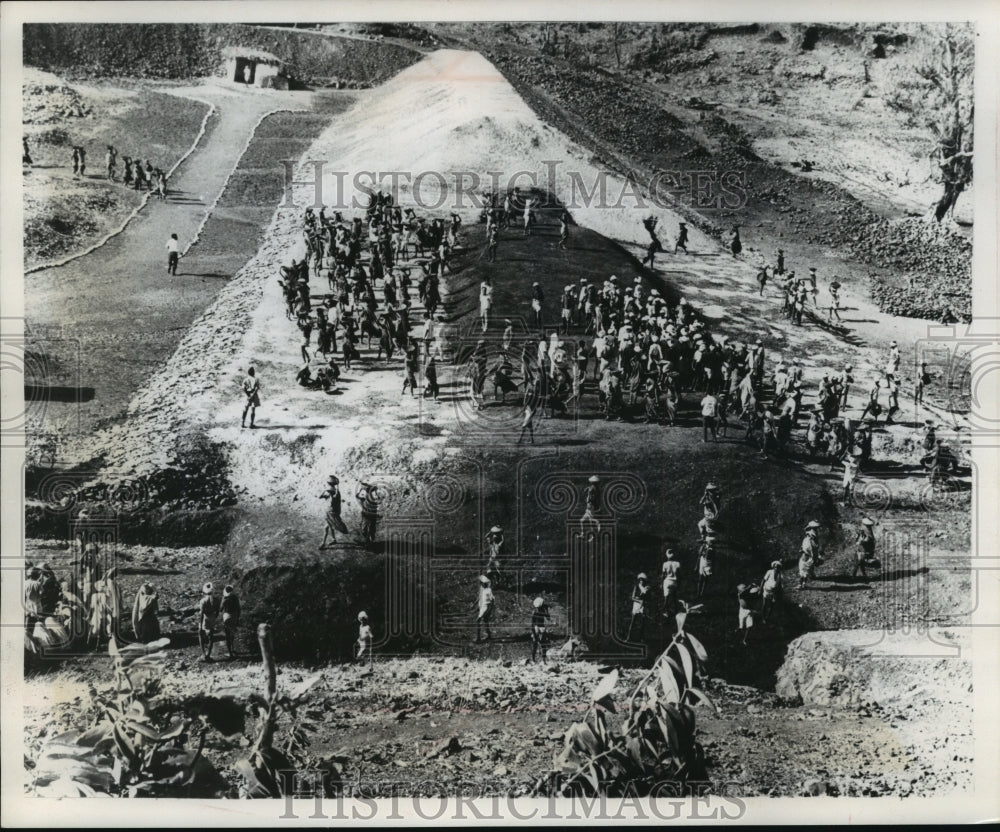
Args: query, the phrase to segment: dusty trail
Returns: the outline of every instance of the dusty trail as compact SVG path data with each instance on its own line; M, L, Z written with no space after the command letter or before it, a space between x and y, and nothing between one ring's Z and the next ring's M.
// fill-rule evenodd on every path
M48 398L47 425L86 433L97 423L117 416L132 395L176 346L182 332L218 293L221 277L196 256L182 257L176 277L167 277L165 243L171 233L177 233L183 252L193 242L236 165L254 127L266 113L281 109L307 109L312 105L309 93L242 92L214 85L174 89L175 93L214 103L217 111L196 150L182 163L169 182L168 200L150 199L123 231L99 248L64 265L37 271L27 278L26 310L30 334L45 352L52 373L44 381L55 388L41 391ZM80 402L63 388L81 386Z

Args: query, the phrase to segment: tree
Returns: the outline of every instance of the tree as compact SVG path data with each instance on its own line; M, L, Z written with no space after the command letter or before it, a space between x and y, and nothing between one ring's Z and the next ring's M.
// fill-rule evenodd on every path
M624 34L624 27L622 23L616 22L612 24L611 34L612 38L612 44L616 62L616 66L620 69L622 64L621 55L621 45Z
M973 137L974 103L973 91L974 43L971 30L966 26L948 24L941 38L934 46L931 56L916 71L930 86L930 94L927 101L929 115L927 123L934 135L935 147L930 156L939 169L937 175L943 187L943 193L931 210L934 218L939 223L952 212L959 197L972 182L973 172Z

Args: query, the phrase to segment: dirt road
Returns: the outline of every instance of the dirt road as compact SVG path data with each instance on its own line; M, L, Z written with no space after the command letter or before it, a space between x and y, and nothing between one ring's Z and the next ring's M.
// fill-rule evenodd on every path
M25 282L28 338L46 355L46 377L32 380L42 388L35 393L47 400L46 428L58 427L70 433L89 430L94 424L118 416L131 395L158 364L172 352L186 327L206 308L230 274L218 272L200 258L197 246L181 261L176 277L167 277L165 244L171 233L177 233L183 251L192 243L225 187L255 127L267 113L283 109L308 110L312 105L312 93L243 92L212 85L176 89L177 95L206 100L217 108L198 147L171 177L167 201L151 199L121 233L96 250L61 266L32 273Z

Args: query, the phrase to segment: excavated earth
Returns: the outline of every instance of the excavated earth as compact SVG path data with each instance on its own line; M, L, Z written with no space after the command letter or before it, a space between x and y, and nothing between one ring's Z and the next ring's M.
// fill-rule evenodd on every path
M546 316L555 321L559 288L582 277L635 279L692 303L710 329L740 340L764 339L770 359L802 357L810 399L820 376L850 361L865 380L885 361L879 344L787 323L770 299L751 295L753 263L723 255L709 225L692 231L693 257L644 270L636 260L648 207L574 209L569 251L557 247L556 211L571 196L567 165L549 184L536 235L503 234L497 263L484 263L475 210L465 210L461 249L444 284L445 336L441 402L400 396L401 363L382 361L367 347L335 397L297 387L298 339L275 280L279 267L302 255L301 212L316 196L310 184L295 185L293 206L278 207L258 249L184 335L173 355L132 398L125 418L75 442L64 467L28 471L28 559L73 567L64 543L74 511L85 505L120 529L115 553L127 599L144 579L157 585L171 647L164 682L172 697L258 682L253 628L261 619L273 622L284 684L317 679L310 705L322 716L313 751L339 759L350 779L427 781L435 794L470 778L524 794L546 770L572 716L585 707L598 672L594 661L527 665L527 613L535 593L550 600L556 643L568 635L567 563L587 538L580 524L582 486L595 470L607 480L615 515L601 518L616 555L608 584L613 628L588 644L594 655L607 655L628 627L628 593L636 571L657 572L664 545L678 549L684 569L684 597L692 598L699 494L708 479L719 483L726 502L720 532L720 567L693 628L710 651L708 688L721 712L698 711L714 789L730 783L743 794L927 794L971 785L971 700L968 651L951 650L969 613L969 488L961 477L945 495L926 493L911 421L878 431L875 467L855 508L834 499L839 478L798 449L786 460L764 460L733 431L719 444L702 445L695 401L687 399L676 427L610 423L594 417L594 394L578 418L541 420L532 450L515 444L520 409L511 402L470 409L461 357L479 337L475 294L484 275L496 281L495 314L517 320L519 339L526 337L531 280L548 280ZM586 177L603 169L588 148L547 125L492 65L476 53L441 50L360 98L354 108L336 117L302 158L336 160L337 170L509 170L563 158ZM758 578L773 558L793 565L803 524L818 519L827 554L817 582L806 590L789 586L784 608L743 647L734 636L736 583ZM37 745L51 722L71 724L88 687L108 684L106 660L77 658L28 680L38 699L27 711L29 744ZM237 662L198 666L193 612L202 582L235 583L247 610ZM434 624L433 642L390 628L385 584L401 557L423 558L428 550L399 542L418 529L432 542L412 586ZM484 531L496 522L508 529L507 580L497 588L497 639L477 646L472 609ZM875 514L894 547L880 579L850 579L851 535L863 512ZM342 477L348 532L332 550L321 551L324 481L331 472ZM378 543L361 540L353 487L373 479L385 493ZM337 663L349 655L359 609L371 614L380 651L373 671ZM258 430L240 429L240 380L251 363L263 381ZM621 656L626 684L671 635L659 615L639 650ZM879 639L886 627L948 628L928 657L905 639ZM219 735L208 748L212 760L230 766L244 745ZM682 214L657 208L663 228L674 228ZM494 350L501 331L494 322L485 336ZM301 165L296 178L309 183L313 166ZM402 189L400 202L413 204L413 190ZM400 123L400 111L424 113ZM336 193L331 169L324 193Z

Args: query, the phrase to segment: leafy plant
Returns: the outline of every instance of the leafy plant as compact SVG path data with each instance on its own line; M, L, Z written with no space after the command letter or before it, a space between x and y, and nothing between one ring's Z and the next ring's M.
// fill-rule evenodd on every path
M42 656L47 652L61 649L71 645L73 638L72 633L76 631L74 627L74 622L81 626L84 613L82 602L73 594L64 590L62 599L51 615L32 615L27 617L24 634L24 650L35 656Z
M695 737L695 706L702 704L715 708L708 696L697 686L707 655L701 643L684 629L687 617L701 605L688 606L682 602L683 610L675 615L678 629L671 642L631 691L620 726L616 729L609 721L609 715L615 713L614 692L619 680L619 670L609 672L594 689L585 719L571 725L564 737L564 747L554 760L555 773L546 786L551 793L564 796L574 795L623 794L628 789L637 789L667 780L677 782L704 778L704 752Z
M102 713L96 724L83 731L70 731L54 737L43 749L35 765L32 792L45 797L84 796L214 797L224 794L228 785L202 755L207 726L203 723L192 730L192 720L172 719L173 705L158 706L152 701L160 694L160 674L146 675L138 671L156 668L165 656L163 649L170 641L164 638L149 644L131 644L120 647L112 635L109 646L115 683L113 695L105 700L93 693ZM186 747L197 733L195 748Z
M295 782L282 774L295 770L309 770L327 775L324 779L326 791L339 781L340 771L330 762L314 761L309 753L310 734L316 732L317 727L310 711L304 707L306 695L320 677L309 678L289 694L278 697L271 631L269 624L259 624L258 639L261 649L265 674L265 694L250 692L247 697L252 716L259 725L259 731L248 758L239 761L236 765L237 772L243 777L242 796L252 798L278 798L295 789ZM287 718L284 734L284 742L278 747L274 746L282 715Z

